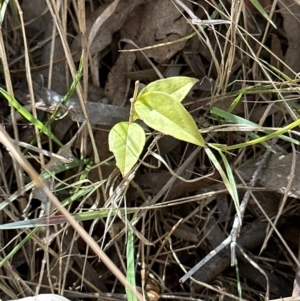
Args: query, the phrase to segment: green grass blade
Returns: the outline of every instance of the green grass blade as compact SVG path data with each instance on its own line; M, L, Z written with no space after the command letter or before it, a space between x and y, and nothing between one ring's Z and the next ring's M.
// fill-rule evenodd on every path
M232 170L228 161L226 157L220 149L218 151L221 157L225 167L230 187L232 192L232 196L236 210L237 213L240 218L239 200L238 194L237 191L236 183L233 175Z
M244 93L243 89L234 100L231 104L227 111L227 112L231 113L239 102L244 94Z
M13 193L10 197L6 199L2 202L0 204L0 210L2 210L9 204L13 201L15 200L22 194L33 188L36 184L32 181L25 186L22 191L20 191ZM76 167L80 166L84 164L87 164L91 161L88 159L85 159L81 160L75 160L70 163L65 164L52 171L52 174L56 174L67 170ZM41 174L41 178L45 180L46 179L50 178L52 176L48 172Z
M91 170L93 164L91 161L90 163L86 165L85 169L81 172L80 176L79 181L83 181L83 180L87 179L88 175ZM77 192L80 188L80 186L78 186L77 188L76 186L75 192ZM103 182L105 182L104 180Z
M278 133L278 131L273 131L261 128L255 123L243 118L225 111L221 109L217 108L212 108L211 113L215 115L223 118L233 122L237 124L248 125L259 128L265 133L268 134L273 134L277 132ZM265 147L269 148L269 145L264 142L265 141L272 138L264 139L266 140L262 139L264 137L260 137L254 133L248 132L247 134L253 138L258 140L251 140L254 141L262 141L247 145L252 145L258 143L262 143ZM292 138L281 134L277 134L277 135L274 136L277 137L288 142L293 143L299 146L300 142L297 140ZM244 142L244 143L238 145L245 147L248 142ZM296 123L296 125L292 126L292 128L297 126L297 122L299 121L296 121L291 124ZM230 150L235 149L237 148L230 148ZM287 132L287 130L282 132L283 133ZM278 130L281 131L282 129ZM229 150L229 148L226 149Z
M15 255L28 240L38 231L38 228L32 230L23 240L16 245L10 253L6 255L4 259L1 261L0 262L0 268Z
M62 200L62 205L65 206L66 206L73 203L74 201L78 200L78 199L83 197L90 193L90 192L94 190L94 185L91 185L87 187L82 187L81 189L77 190L68 198L63 201ZM104 180L103 183L105 182Z
M45 216L38 218L27 220L23 220L4 224L0 224L0 230L24 229L27 228L43 227L48 226L60 224L67 223L67 219L62 215L56 215L52 216ZM78 213L73 215L73 218L77 221L86 221L93 220L101 218L105 218L109 216L115 216L119 213L123 214L121 215L128 214L136 213L140 210L137 208L129 208L109 209L104 208L106 209L102 209L85 212ZM63 205L67 205L66 201Z
M65 105L75 92L77 85L81 78L83 70L83 52L81 56L79 68L68 91L64 97L61 103L63 105ZM61 109L61 108L59 105L50 117L46 124L46 127L49 127L51 124L57 117Z
M274 66L270 64L267 63L269 62L265 62L271 70L275 71L282 79L290 83L295 84L295 80L286 75L286 74Z
M127 250L126 248L127 265L126 278L129 283L135 288L136 286L135 269L134 250L134 234L132 230L128 228L127 235ZM131 290L126 287L125 289L126 291L127 300L130 301L137 301L137 297L136 296Z
M273 138L281 137L281 135L300 125L300 119L298 119L290 124L268 135L252 140L247 142L226 147L226 150L232 150L237 149L248 146L253 145L260 143L262 143ZM297 143L294 143L298 145L300 144L300 142L296 140Z
M16 110L26 119L56 143L57 143L61 148L62 144L54 135L42 122L37 119L29 112L23 107L19 104L19 102L6 91L2 88L0 86L0 92Z
M277 28L275 24L271 19L264 9L261 5L259 1L257 0L250 0L250 1L253 5L267 21L276 29L277 29Z
M205 149L206 153L214 166L218 171L219 172L224 184L226 187L234 202L235 208L236 206L236 211L241 222L241 217L239 207L239 202L236 185L230 166L226 158L220 149L214 147L219 153L220 154L225 166L226 172L225 172L212 151L207 147L205 147ZM208 144L211 146L213 145Z

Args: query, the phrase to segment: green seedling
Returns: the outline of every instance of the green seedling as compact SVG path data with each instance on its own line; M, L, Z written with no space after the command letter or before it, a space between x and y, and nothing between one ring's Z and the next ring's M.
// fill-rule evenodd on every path
M204 148L206 153L214 166L219 172L233 200L239 216L239 204L237 190L228 161L225 156L220 155L227 170L224 171L214 154L206 144L193 118L181 103L192 87L198 80L194 78L184 77L181 76L158 80L149 84L138 93L138 82L136 85L133 98L131 100L131 111L129 121L116 124L111 130L109 134L109 148L113 152L116 159L116 164L124 178L127 175L138 161L145 145L146 141L146 135L144 129L134 121L141 120L149 127L163 134L172 136L177 139L191 143ZM211 145L210 147L217 148L218 152L222 153L224 146L218 147Z
M138 84L136 86L133 98L131 100L131 114L128 122L122 122L115 125L109 133L109 148L114 153L116 160L116 164L124 178L138 161L146 142L146 135L144 130L140 125L134 122L140 119L151 128L166 135L170 135L178 139L203 147L205 146L204 140L197 127L196 123L192 117L181 103L194 84L199 80L187 77L174 77L156 81L148 85L138 94Z

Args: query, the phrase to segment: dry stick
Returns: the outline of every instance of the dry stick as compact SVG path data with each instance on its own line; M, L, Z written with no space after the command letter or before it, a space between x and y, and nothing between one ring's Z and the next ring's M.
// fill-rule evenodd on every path
M230 248L231 246L231 263L232 267L235 264L236 256L235 250L237 237L239 234L242 224L241 224L237 214L236 214L232 228L230 235L231 239ZM249 188L254 187L263 168L267 161L267 160L271 153L271 150L268 149L265 153L260 161L259 160L258 166L253 175L249 184ZM248 189L245 194L239 208L241 220L242 220L251 194L250 190ZM273 146L277 140L277 138L272 145Z
M231 265L234 265L235 261L235 256L236 256L235 252L236 240L241 228L241 224L238 215L236 214L231 232L229 236L217 247L213 250L197 264L187 273L179 280L182 284L214 256L230 244L231 246ZM259 163L257 168L254 173L249 184L249 187L254 187L258 179L258 177L268 158L271 153L272 152L268 149L263 156ZM239 208L240 212L241 220L242 220L250 197L250 193L249 189L248 189L244 196ZM276 143L277 139L272 143L272 147Z
M139 301L144 301L143 296L128 282L123 274L103 251L93 239L78 223L71 215L62 205L58 199L56 198L45 184L37 172L33 168L29 162L21 153L10 140L10 138L4 129L2 125L0 125L0 141L11 153L12 157L14 157L35 183L37 188L41 188L57 209L64 215L67 220L71 225L78 233L81 237L91 248L99 257L100 259L111 271L122 284L130 289L135 295Z

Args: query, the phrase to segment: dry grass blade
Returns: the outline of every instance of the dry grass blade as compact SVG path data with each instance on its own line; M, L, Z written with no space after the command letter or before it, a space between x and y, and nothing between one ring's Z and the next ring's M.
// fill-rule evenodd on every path
M55 1L3 1L0 7L0 72L0 142L0 299L4 301L46 294L48 299L63 296L70 301L87 300L162 300L261 300L298 300L300 190L298 180L300 106L299 99L299 2L290 0L209 1L205 0ZM141 88L156 87L159 78L172 82L169 92L176 86L179 78L199 79L185 97L180 97L181 103L195 125L193 134L203 137L203 143L209 150L173 138L174 125L165 129L170 136L159 133L139 122L146 134L146 142L135 165L124 179L117 171L115 159L109 149L109 132L116 123L128 120L130 101L138 80ZM257 180L251 179L265 153L271 153ZM197 269L197 262L221 249L203 268ZM162 97L155 107L157 112L166 107L166 97ZM132 284L133 296L126 288L126 273ZM236 255L236 267L231 267L231 254ZM151 120L151 126L159 130L164 128ZM179 282L186 273L191 281ZM171 120L177 127L182 116L178 113L178 121ZM43 199L51 200L50 206L43 204Z
M128 283L125 277L109 258L99 247L96 243L80 225L72 217L68 211L63 207L59 201L44 184L43 182L31 165L14 146L10 141L2 126L0 126L0 140L2 144L4 144L31 178L35 183L37 188L42 188L45 194L50 200L57 209L65 216L68 221L86 242L90 247L109 268L115 275L119 279L122 284L132 291L132 293L136 296L138 300L142 301L143 297Z

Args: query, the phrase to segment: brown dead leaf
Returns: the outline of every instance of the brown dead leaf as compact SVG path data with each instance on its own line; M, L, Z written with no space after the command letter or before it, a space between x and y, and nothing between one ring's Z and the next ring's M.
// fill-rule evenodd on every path
M218 221L220 222L229 221L231 217L231 206L228 201L228 197L227 193L221 193L216 195L217 208L218 216Z
M279 196L277 193L270 191L256 191L252 193L256 199L256 200L252 199L250 199L248 209L251 210L252 214L257 217L261 218L262 220L265 219L265 216L259 207L256 202L257 201L259 202L260 207L262 207L265 212L266 215L270 217L274 217L278 211L278 208L280 200Z
M283 26L288 42L288 48L286 52L284 60L288 67L284 66L284 73L293 79L295 77L293 72L289 69L291 69L296 73L300 72L299 48L300 34L300 24L299 20L300 12L300 6L296 1L292 0L279 0L278 4L280 8L280 12L284 19Z
M170 178L170 173L166 172L162 172L160 173L154 173L140 174L135 180L138 185L144 188L150 189L150 193L157 194L167 182Z
M271 48L273 56L272 54L271 57L271 65L282 71L283 70L283 66L281 62L277 59L281 59L279 60L283 61L283 55L281 47L281 42L277 35L276 34L272 34Z
M290 296L290 289L287 281L286 281L277 275L276 275L266 268L260 267L264 272L266 276L262 276L261 272L255 267L248 262L244 261L244 263L241 259L240 268L240 274L244 277L261 287L263 287L265 290L269 284L270 290L270 292L275 295ZM281 299L284 300L286 299Z
M51 57L51 51L53 56L52 59L54 62L60 60L65 57L64 52L60 38L56 37L54 45L51 38L53 34L53 28L56 24L52 20L49 11L48 6L46 1L41 1L27 0L22 2L22 9L24 17L26 24L26 34L28 39L32 39L36 40L37 35L42 34L42 40L41 44L42 50L42 55L40 65L48 65ZM60 73L64 72L65 65L62 60L62 62L53 66L53 70ZM46 44L43 43L48 40ZM54 49L50 48L54 47Z
M108 5L102 13L98 16L93 24L89 33L88 43L88 47L90 47L95 38L97 33L102 25L114 12L120 0L115 0L114 2Z
M132 12L127 20L124 24L121 30L121 38L130 39L140 47L144 47L173 41L182 37L192 32L192 28L178 9L174 5L171 1L167 0L152 1L144 5L139 6ZM151 49L145 51L148 57L152 58L158 63L170 58L176 53L183 48L186 43L185 42L182 42Z
M120 1L118 5L110 16L105 18L106 20L98 26L98 30L96 34L94 32L91 36L92 42L89 49L91 55L101 52L105 48L111 43L113 34L120 29L123 24L127 19L130 13L136 6L147 2L147 0L132 0L130 1ZM90 32L93 27L96 21L101 19L100 15L107 13L106 9L111 5L105 4L96 9L91 15L87 16L86 25L87 31L87 35L90 36ZM81 32L76 37L71 46L72 52L76 52L80 50L81 46ZM77 56L76 59L79 60L81 56ZM96 36L92 39L93 34Z
M281 234L284 238L292 247L297 248L298 248L299 244L300 231L299 222L299 216L289 216L289 217L286 224L281 228Z
M26 32L27 36L32 37L39 33L43 32L49 24L50 16L48 9L48 7L46 1L38 1L38 2L34 0L24 0L21 7L26 25Z
M256 105L255 110L252 110L250 117L249 115L249 120L256 123L259 123L262 118L266 118L269 116L277 114L277 115L280 114L280 118L282 118L282 112L280 111L278 106L274 105L274 103L271 103L271 105Z
M131 40L140 47L144 47L174 41L191 33L192 29L186 20L173 4L170 0L155 0L139 6L134 9L120 30L121 39ZM109 75L105 90L106 95L109 101L116 105L123 103L127 84L127 78L124 74L132 71L132 66L136 56L140 66L146 67L145 58L139 53L131 54L125 53L121 53L116 64L112 69ZM161 47L149 49L144 52L148 57L153 59L157 62L160 63L170 58L184 47L186 43L185 41ZM117 83L119 89L115 89Z
M196 229L190 227L185 224L178 224L175 229L172 233L173 236L183 240L192 242L197 243L199 242L199 236L196 230ZM163 220L164 230L167 232L173 231L172 230L176 223L176 221L172 219L165 219L167 220Z
M121 54L116 63L109 74L105 87L105 93L107 97L111 104L121 106L124 104L126 95L127 85L128 80L125 73L132 71L132 66L137 56L133 53L129 53L127 54ZM118 87L116 90L116 86Z
M263 169L258 179L259 184L273 191L275 191L281 194L285 194L288 183L292 165L293 154L282 155L280 152L276 154L271 154L267 164ZM298 198L300 198L300 185L298 180L300 176L300 154L296 153L295 168L295 174L293 178L290 191L288 192L288 196ZM256 164L261 159L257 158L254 160L250 160L245 164L239 168L239 172L244 176L245 180L250 180L256 168Z

